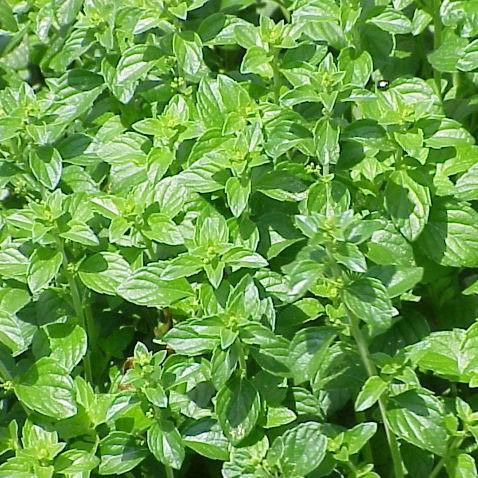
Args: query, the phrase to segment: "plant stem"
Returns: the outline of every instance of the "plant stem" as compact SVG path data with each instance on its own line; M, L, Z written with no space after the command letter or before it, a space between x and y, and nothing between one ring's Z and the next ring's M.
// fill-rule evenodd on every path
M279 51L278 49L274 49L274 53L272 62L273 76L273 85L274 101L277 105L279 102L281 82L278 59Z
M404 478L402 461L398 443L395 436L390 429L388 424L386 402L382 396L378 401L379 408L383 423L392 459L395 478ZM371 359L367 344L359 326L358 318L346 307L345 307L351 326L351 331L357 346L360 356L369 376L369 377L377 375L377 370L375 365Z
M432 0L433 10L434 36L434 49L437 50L440 46L442 42L442 25L440 15L440 6L441 0ZM442 98L441 89L441 72L434 70L434 79L439 97Z
M73 274L69 269L69 263L63 243L58 234L55 234L55 239L58 249L62 256L62 264L64 273L67 279L75 313L80 320L82 326L87 334L88 342L90 342L89 323L85 314L79 289L77 282ZM92 382L93 378L90 351L87 351L83 359L85 378L87 381Z
M359 326L359 320L352 311L348 309L342 297L341 301L344 306L350 324L352 336L356 344L361 359L369 377L377 375L377 369L371 357L366 340ZM378 401L379 409L385 431L388 444L393 464L395 478L404 478L403 465L397 439L391 430L388 424L386 402L382 396ZM328 256L331 262L333 276L335 280L342 278L342 271L333 256L328 244L327 249Z
M172 468L168 466L165 465L165 469L166 475L167 478L174 478L174 473Z

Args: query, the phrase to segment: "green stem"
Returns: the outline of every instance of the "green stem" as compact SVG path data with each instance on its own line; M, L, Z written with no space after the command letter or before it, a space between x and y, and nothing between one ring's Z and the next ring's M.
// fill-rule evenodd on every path
M277 105L279 102L281 82L281 81L278 58L279 53L278 49L274 49L274 54L272 62L273 74L273 85L274 101Z
M62 261L63 271L67 279L68 285L69 287L75 313L80 320L81 324L85 331L88 337L88 342L90 341L89 324L85 314L79 289L77 282L73 274L69 269L69 261L63 243L58 234L55 234L55 239L58 249L62 256ZM93 378L90 353L88 350L83 359L85 378L87 381L92 382Z
M388 422L386 404L385 400L382 396L378 401L379 408L385 431L392 459L395 478L404 478L403 466L398 443L395 436L390 429ZM373 361L371 360L370 355L366 341L359 326L358 318L346 307L345 307L351 326L351 331L358 349L359 354L369 376L369 377L377 375L377 370Z
M460 447L464 439L465 438L463 438L458 437L453 440L444 457L441 458L437 464L433 469L429 476L429 478L437 478L445 464L446 461L451 451L455 449Z
M172 468L168 466L165 465L165 469L166 475L167 478L174 478L174 473Z
M440 6L441 0L433 0L433 11L434 33L434 49L437 50L442 43L442 25L440 15ZM441 72L434 70L434 79L439 97L442 98L441 89Z
M153 247L153 245L152 241L146 238L145 237L146 247L147 245L147 250L149 254L151 262L152 260L153 262L156 258L156 253Z
M377 375L377 369L371 358L367 343L359 325L359 320L355 315L345 304L342 296L341 301L344 306L350 324L352 336L356 344L360 357L369 377ZM404 478L403 465L398 442L395 436L388 425L386 402L382 396L378 401L379 409L385 431L390 452L392 459L395 478ZM334 258L330 249L330 245L327 245L328 256L331 262L333 276L335 280L342 279L342 272L338 264Z

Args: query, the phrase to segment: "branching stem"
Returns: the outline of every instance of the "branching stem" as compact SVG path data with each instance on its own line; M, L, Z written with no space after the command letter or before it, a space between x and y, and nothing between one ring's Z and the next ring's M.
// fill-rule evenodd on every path
M349 320L352 335L357 347L361 359L369 377L377 375L377 369L371 357L366 340L359 326L359 320L351 310L346 307L342 297L341 301L344 305L347 316ZM404 468L397 439L391 430L388 424L386 402L383 397L378 400L379 409L385 431L388 444L393 464L395 478L404 478ZM334 280L338 280L342 278L342 271L332 254L329 243L327 246L327 253L331 266Z
M62 241L58 234L55 234L55 239L58 249L62 256L62 268L67 280L76 316L80 319L81 324L87 335L88 339L88 343L90 343L90 331L89 322L91 322L91 315L87 316L85 312L76 278L69 268L69 261ZM85 379L91 383L93 379L90 351L88 351L84 356L83 360ZM89 348L91 349L91 344Z

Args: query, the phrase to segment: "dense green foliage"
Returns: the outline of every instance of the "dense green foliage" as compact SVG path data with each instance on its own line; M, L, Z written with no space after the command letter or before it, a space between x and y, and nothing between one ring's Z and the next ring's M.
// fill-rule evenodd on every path
M223 478L380 477L475 478L478 434L478 229L478 146L474 145L478 114L478 0L62 0L0 0L0 478L87 478L91 476Z

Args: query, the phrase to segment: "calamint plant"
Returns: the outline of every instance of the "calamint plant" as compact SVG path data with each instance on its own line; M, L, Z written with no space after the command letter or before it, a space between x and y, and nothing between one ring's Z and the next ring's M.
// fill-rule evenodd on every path
M0 0L0 478L91 478L108 475L129 478L406 478L477 478L478 420L478 145L478 0Z

